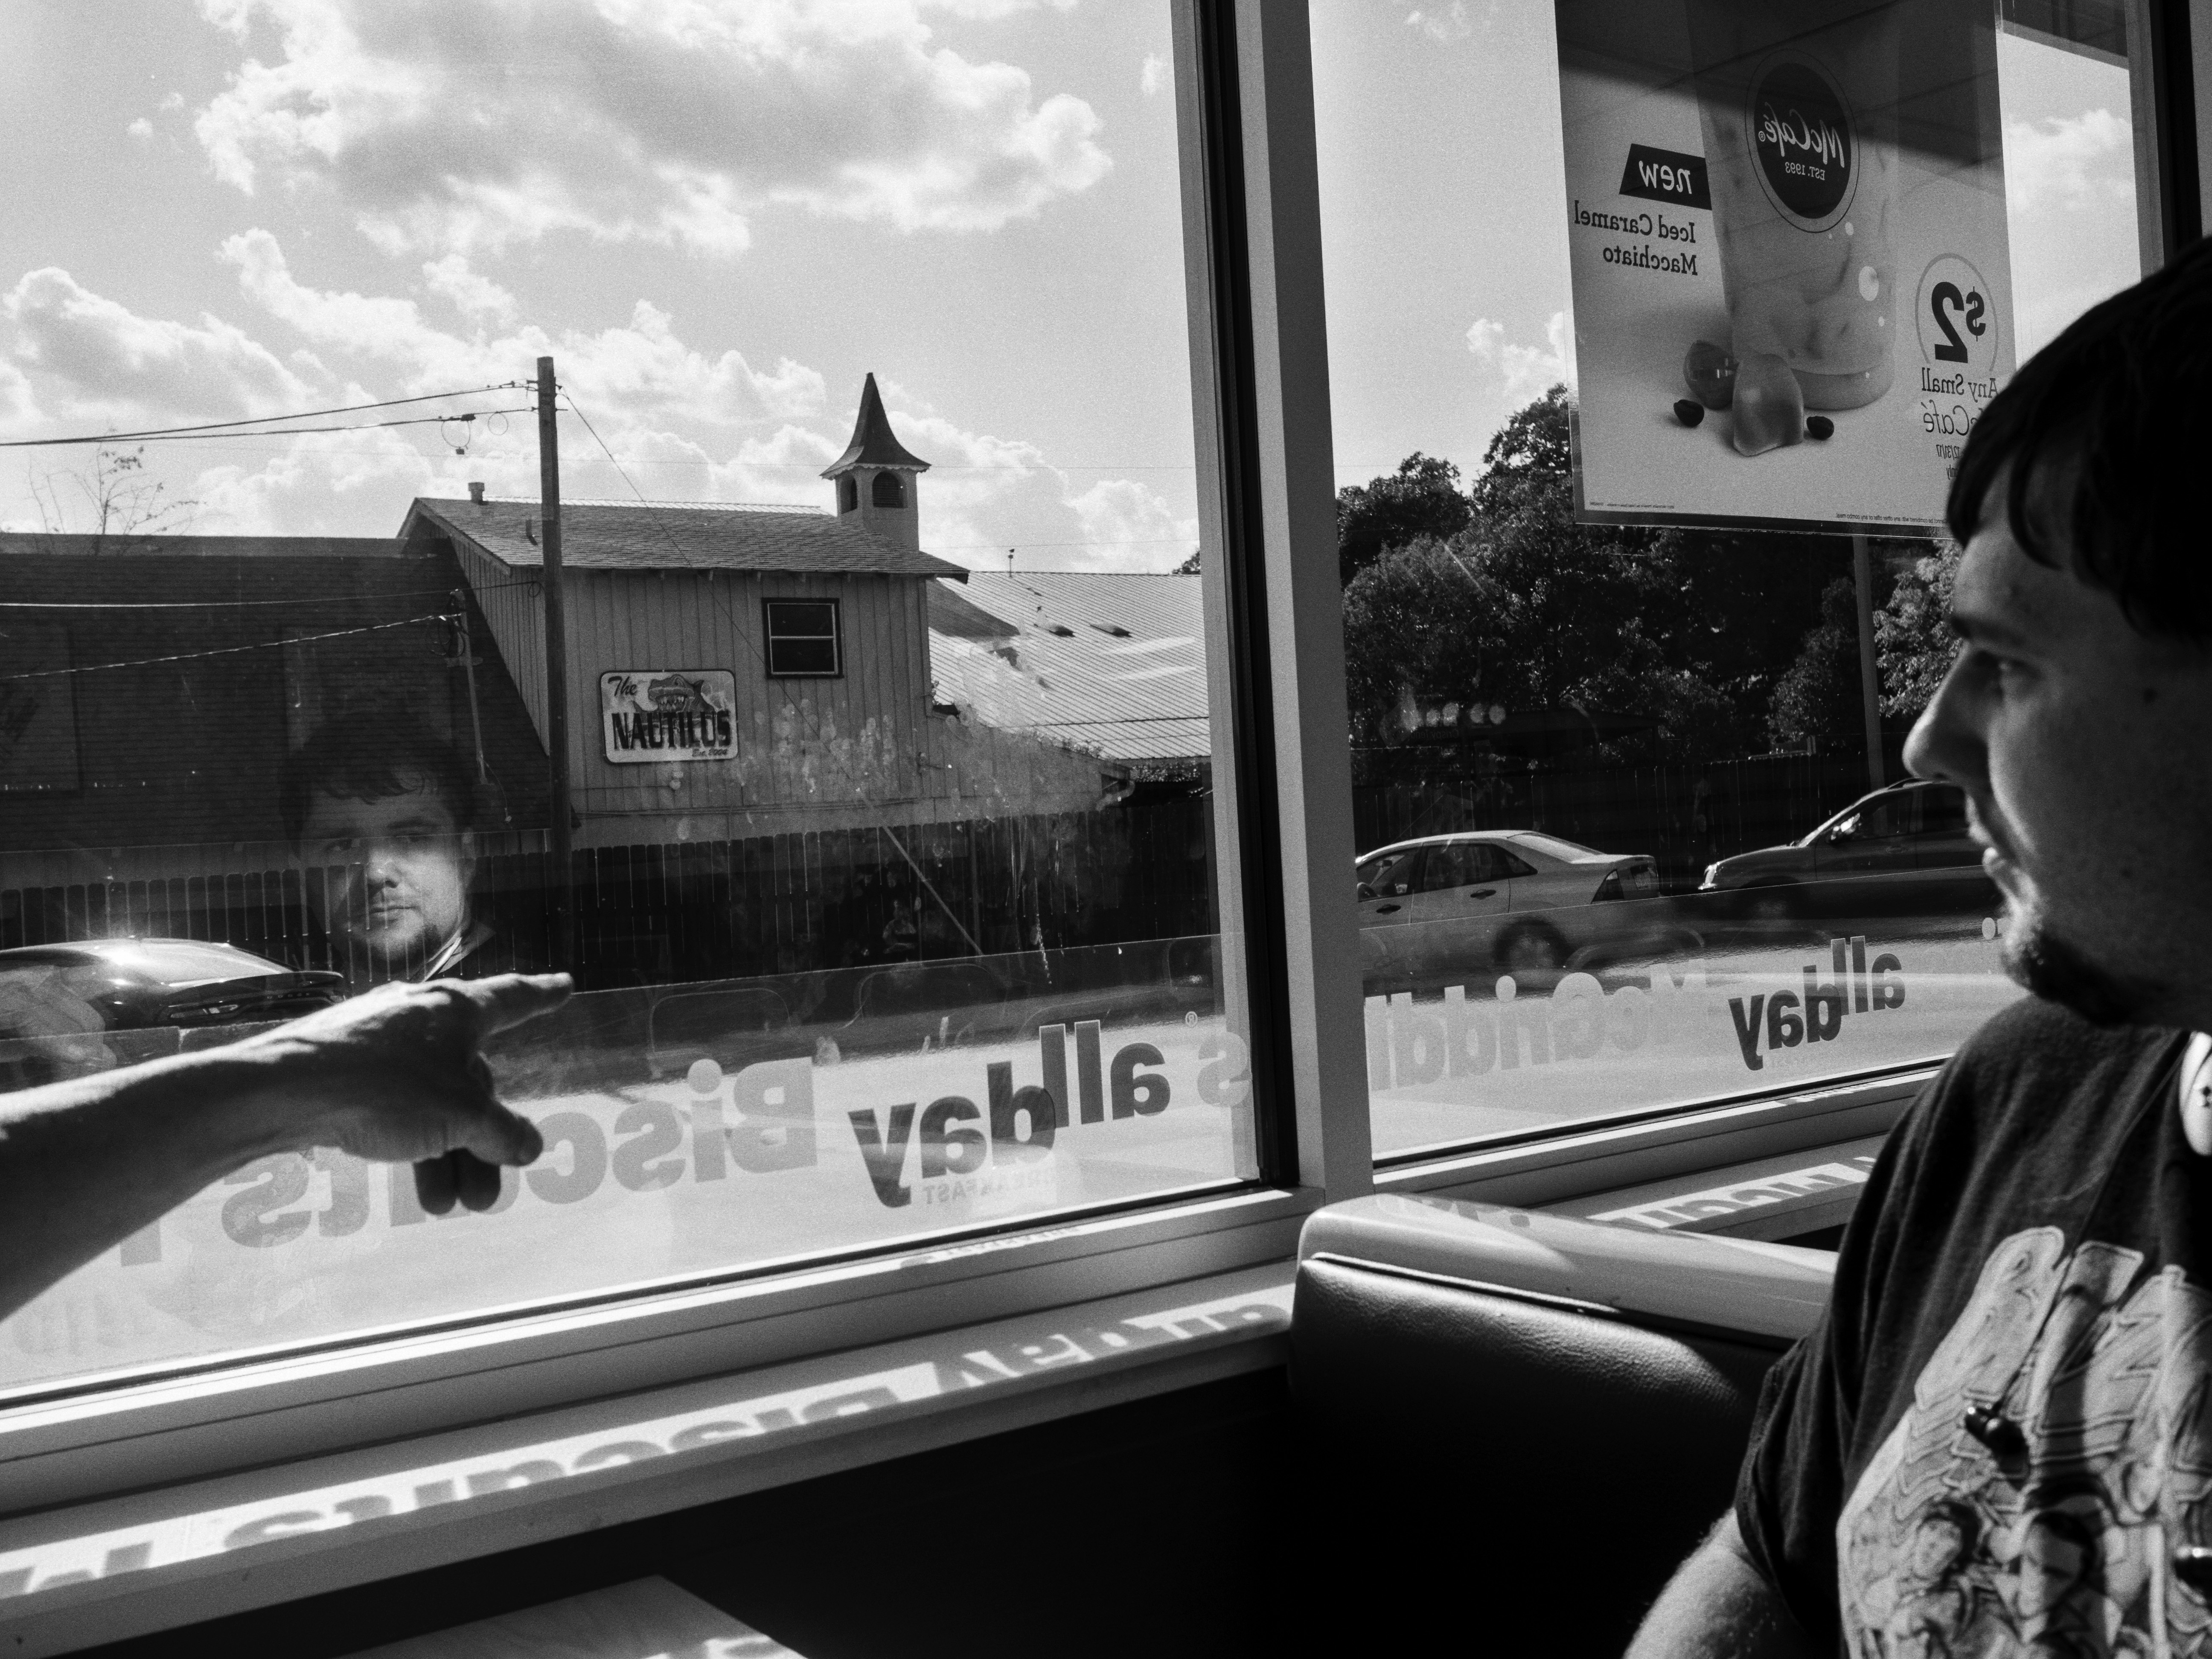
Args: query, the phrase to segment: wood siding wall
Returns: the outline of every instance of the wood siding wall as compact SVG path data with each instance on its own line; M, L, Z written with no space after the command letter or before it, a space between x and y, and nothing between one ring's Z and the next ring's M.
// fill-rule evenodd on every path
M543 599L536 572L514 570L465 540L446 541L441 535L435 539L455 549L459 565L478 606L495 641L509 678L521 696L542 747L546 743L546 712L544 703Z
M922 799L928 777L930 676L926 597L921 580L905 577L736 572L671 573L570 569L566 584L574 805L590 820L612 816L778 811L787 809L906 805ZM739 757L732 762L617 765L605 758L598 678L611 670L727 670L735 682ZM544 736L543 592L523 574L462 543L459 556L511 675ZM824 679L771 679L767 676L764 599L831 598L839 602L842 676Z

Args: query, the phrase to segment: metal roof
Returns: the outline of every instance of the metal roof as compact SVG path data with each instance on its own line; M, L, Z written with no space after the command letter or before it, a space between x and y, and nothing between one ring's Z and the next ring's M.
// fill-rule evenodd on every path
M960 578L967 573L958 565L905 549L863 530L854 519L782 511L763 511L714 507L562 504L562 516L563 568L649 572L711 569ZM514 569L542 568L540 512L532 502L417 498L402 534L411 535L420 520L428 520Z
M866 375L852 440L846 451L821 474L830 478L861 465L920 471L931 465L909 453L893 434L872 372Z
M1200 583L1198 576L1079 573L975 573L961 593L936 582L929 587L932 672L939 695L986 726L1031 732L1119 760L1206 758L1211 751Z

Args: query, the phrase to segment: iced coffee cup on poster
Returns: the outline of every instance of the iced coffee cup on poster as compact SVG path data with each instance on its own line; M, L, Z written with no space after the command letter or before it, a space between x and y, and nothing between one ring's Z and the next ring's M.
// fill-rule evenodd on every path
M1719 260L1736 359L1769 354L1786 362L1800 385L1806 409L1841 410L1871 404L1889 388L1893 374L1896 274L1898 27L1894 9L1820 0L1688 0L1690 33Z

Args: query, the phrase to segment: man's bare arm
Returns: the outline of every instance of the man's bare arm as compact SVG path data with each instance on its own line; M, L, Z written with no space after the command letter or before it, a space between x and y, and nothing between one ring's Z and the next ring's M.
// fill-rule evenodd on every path
M1645 1618L1626 1659L1819 1659L1824 1650L1806 1634L1749 1559L1731 1510L1677 1571Z
M427 1208L443 1213L456 1201L483 1210L497 1199L500 1165L527 1164L543 1150L536 1127L498 1103L480 1046L483 1037L556 1006L569 993L567 977L506 975L478 981L391 986L226 1047L0 1096L0 1317L231 1170L262 1157L327 1146L382 1162L416 1162L417 1188Z

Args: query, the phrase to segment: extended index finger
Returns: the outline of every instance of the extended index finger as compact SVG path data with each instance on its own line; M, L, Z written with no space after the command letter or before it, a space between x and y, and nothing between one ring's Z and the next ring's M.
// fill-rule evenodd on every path
M503 974L459 985L481 1011L481 1034L488 1035L516 1026L559 1006L573 993L573 981L568 974L526 975Z

